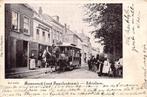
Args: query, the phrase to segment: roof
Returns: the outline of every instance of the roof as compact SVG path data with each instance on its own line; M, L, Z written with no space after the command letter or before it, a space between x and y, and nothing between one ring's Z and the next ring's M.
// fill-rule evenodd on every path
M28 8L34 12L36 12L35 9L28 4L24 3L23 5Z
M51 22L55 22L53 23L60 25L58 26L64 27L64 25L62 25L62 24L58 22L49 15L47 14L43 14L43 17L47 19L45 20L49 20Z
M70 47L80 49L82 48L77 47L77 46L70 43L65 43L65 42L61 44L60 47Z

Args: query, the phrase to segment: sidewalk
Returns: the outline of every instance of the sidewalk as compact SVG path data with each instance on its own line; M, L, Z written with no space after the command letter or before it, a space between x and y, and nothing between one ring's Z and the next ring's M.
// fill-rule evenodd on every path
M46 71L49 72L50 70L50 68L37 68L33 70L31 70L26 67L22 67L18 68L13 68L9 70L6 71L6 73L5 77L9 79L18 78L18 79L21 78L28 78L26 79L31 78L37 78L37 76L44 75ZM84 70L88 70L88 66L86 62L85 64L82 64L80 68Z
M26 78L30 76L30 77L33 76L40 74L46 73L45 72L47 68L37 68L33 70L29 70L27 67L23 67L21 68L14 68L7 71L6 72L6 78Z

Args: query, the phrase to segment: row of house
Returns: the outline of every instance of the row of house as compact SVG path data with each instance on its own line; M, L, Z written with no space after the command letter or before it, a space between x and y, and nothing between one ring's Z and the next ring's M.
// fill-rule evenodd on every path
M72 31L68 28L66 24L61 24L59 20L59 16L56 16L52 17L47 14L44 14L41 7L39 8L38 12L33 9L30 5L26 4L5 4L5 50L6 54L5 58L6 62L5 68L27 67L29 67L29 58L31 53L34 53L38 57L38 53L43 51L44 50L46 46L50 46L53 44L68 42L75 45L81 49L81 51L83 63L86 62L87 58L90 56L92 48L90 42L90 38L88 37L83 33L77 33Z

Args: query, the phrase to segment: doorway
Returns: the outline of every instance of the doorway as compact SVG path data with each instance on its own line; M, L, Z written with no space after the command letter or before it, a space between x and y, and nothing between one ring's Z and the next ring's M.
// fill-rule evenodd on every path
M23 66L22 64L23 67L27 67L28 59L28 42L27 41L23 41L23 63L22 61Z
M27 67L28 53L28 42L23 40L17 40L16 43L16 67Z

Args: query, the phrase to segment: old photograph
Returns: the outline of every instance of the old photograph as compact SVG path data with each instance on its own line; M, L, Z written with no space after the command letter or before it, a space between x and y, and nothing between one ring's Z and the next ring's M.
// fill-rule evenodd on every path
M123 48L122 13L123 3L83 3L85 4L77 3L56 3L52 4L48 3L36 3L5 3L5 79L68 79L114 79L123 78Z

